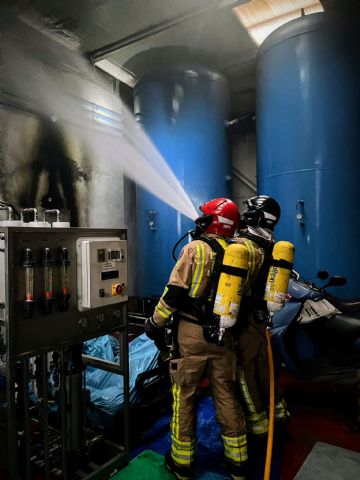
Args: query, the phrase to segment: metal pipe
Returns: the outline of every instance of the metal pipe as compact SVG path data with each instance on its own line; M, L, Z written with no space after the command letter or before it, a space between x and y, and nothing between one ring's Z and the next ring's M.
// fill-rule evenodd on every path
M50 480L50 475L49 452L49 440L48 417L48 377L47 358L47 354L42 354L42 399L43 417L42 426L43 430L44 452L45 476L46 480Z
M17 447L18 443L18 435L16 417L16 391L15 368L8 359L7 366L7 380L8 378L6 389L8 416L8 454L10 474L10 480L18 480L19 477L18 472L18 459L17 455L18 451Z
M255 192L257 191L257 188L255 183L254 183L243 174L235 167L233 167L233 171L232 172L235 178L236 178L246 185L248 187Z
M66 377L66 353L64 349L61 349L60 354L60 369L59 373L60 377L60 404L61 426L62 452L62 475L63 479L68 479L68 463L67 440L67 400Z
M220 0L209 6L202 7L185 14L178 15L174 17L127 36L120 40L88 53L94 62L103 58L121 49L142 41L152 36L163 32L188 20L201 14L209 13L224 8L229 7L233 8L239 4L246 3L247 0Z
M123 369L124 375L124 379L123 383L124 389L124 412L123 419L125 454L129 453L128 449L130 444L130 438L129 434L130 430L130 398L129 375L129 366L128 343L127 339L128 337L128 329L126 324L125 326L120 334L120 339L123 339L119 357L119 362Z
M129 319L142 320L143 322L148 318L145 316L139 315L135 313L130 312L128 313L128 317Z
M250 119L255 120L255 114L251 112L250 112L236 118L226 121L225 124L226 127L231 127L237 125L242 121Z
M104 370L113 373L123 375L125 374L124 370L121 365L119 365L116 363L98 358L83 354L82 357L83 361L85 365L90 366Z
M29 368L28 359L24 359L21 363L23 379L22 391L24 410L24 432L25 454L25 464L26 480L32 480L31 463L30 453L31 443L29 421L29 393L28 389L29 383L29 374L28 370Z
M84 429L83 418L83 392L82 373L77 373L68 376L68 382L69 396L71 408L69 414L69 433L71 440L71 449L72 469L76 464L76 454L80 451L83 446Z

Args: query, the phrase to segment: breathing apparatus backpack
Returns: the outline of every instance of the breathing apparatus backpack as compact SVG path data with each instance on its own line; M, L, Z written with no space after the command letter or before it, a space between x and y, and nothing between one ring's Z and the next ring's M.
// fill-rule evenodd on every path
M225 330L234 326L238 318L248 272L249 252L245 245L240 243L232 243L224 249L216 239L202 235L198 229L189 233L193 238L207 243L216 255L211 276L202 296L195 298L186 297L182 310L195 316L203 327L204 337L208 342L222 344L222 340ZM280 242L274 243L245 231L240 237L253 241L264 250L264 260L262 266L255 282L252 286L252 296L246 298L244 309L253 312L256 323L266 323L271 312L279 310L283 305L287 291L294 254L294 246L289 242ZM178 241L173 250L173 255L176 261L175 252L176 247L185 236Z
M187 297L184 307L184 311L195 315L203 327L204 338L209 342L221 345L224 333L226 329L234 326L237 320L242 296L247 277L248 265L248 252L245 246L240 244L231 244L224 249L216 239L201 235L195 238L208 244L216 255L212 272L202 297L193 298Z
M271 264L269 271L265 288L264 300L267 302L267 308L270 314L271 315L282 309L284 305L293 264L295 252L295 248L292 243L284 241L279 241L274 245Z
M275 243L253 234L249 232L245 232L240 237L251 240L264 250L264 260L256 280L252 286L252 294L250 298L246 298L245 308L253 313L256 323L266 323L270 314L271 315L282 308L284 304L293 263L295 249L293 244L289 242L281 241Z
M223 335L226 329L234 326L237 321L241 302L247 278L249 259L249 253L246 247L242 244L232 243L225 250L222 264L220 270L220 274L213 309L213 314L219 316L219 335L218 342L222 341Z

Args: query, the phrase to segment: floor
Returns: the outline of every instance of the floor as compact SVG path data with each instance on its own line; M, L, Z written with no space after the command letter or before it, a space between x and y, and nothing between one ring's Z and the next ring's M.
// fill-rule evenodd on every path
M292 417L286 427L286 431L278 430L275 436L271 480L293 480L311 452L314 453L325 444L360 453L360 434L356 429L356 390L354 385L342 385L302 382L297 381L284 371L279 379ZM219 439L220 432L215 420L215 415L211 398L202 396L198 414L197 477L202 479L213 478L209 472L213 472L221 478L227 478L226 473L221 466L222 445ZM133 457L146 449L151 449L163 456L170 446L169 424L170 414L164 414L154 425L150 430L144 440L133 452ZM250 441L249 447L250 467L250 480L262 480L266 446L262 444L256 444ZM330 479L329 473L324 471L324 477L317 475L317 480ZM346 474L339 476L331 477L337 480L347 480ZM297 480L305 479L305 476L299 476ZM307 461L311 465L312 457Z
M300 382L295 380L285 372L280 376L280 383L292 414L292 418L287 426L287 435L285 439L282 452L280 480L293 480L317 441L322 442L360 453L360 433L356 424L356 387L352 385L342 385L318 383Z

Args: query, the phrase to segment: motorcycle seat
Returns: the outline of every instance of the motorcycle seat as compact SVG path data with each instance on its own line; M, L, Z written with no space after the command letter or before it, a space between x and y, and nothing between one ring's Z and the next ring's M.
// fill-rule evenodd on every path
M328 293L326 293L325 298L335 307L342 312L346 314L360 314L360 298L344 299L339 298Z
M340 314L327 319L326 326L327 330L333 334L339 336L339 340L342 338L351 339L355 339L360 336L360 318L357 317Z

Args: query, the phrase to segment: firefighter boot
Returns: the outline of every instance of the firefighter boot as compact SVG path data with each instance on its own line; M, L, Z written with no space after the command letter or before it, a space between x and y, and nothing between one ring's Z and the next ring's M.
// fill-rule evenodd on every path
M232 480L246 480L247 476L246 474L247 468L247 463L245 462L240 465L238 465L228 461L225 458L223 464L229 473Z
M177 480L191 480L192 478L192 472L190 468L186 467L182 467L177 465L172 458L171 454L171 450L169 450L165 455L165 465L168 470L174 475Z

